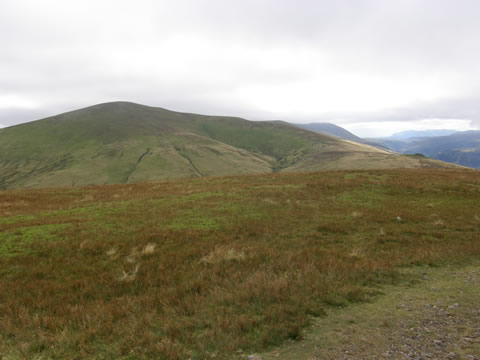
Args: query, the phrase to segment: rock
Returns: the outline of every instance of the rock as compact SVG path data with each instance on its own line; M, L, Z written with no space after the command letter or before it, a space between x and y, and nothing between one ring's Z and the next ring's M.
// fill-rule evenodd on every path
M260 355L256 354L253 354L248 356L248 360L262 360L262 357Z
M457 358L457 357L456 353L452 352L451 352L447 354L447 359L452 360Z

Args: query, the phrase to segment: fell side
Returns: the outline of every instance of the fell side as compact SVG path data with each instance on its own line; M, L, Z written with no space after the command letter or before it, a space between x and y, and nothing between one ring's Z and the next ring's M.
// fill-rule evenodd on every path
M29 123L6 128L0 130L0 189L90 185L138 182L180 178L264 173L286 171L309 171L327 169L438 167L452 167L445 163L407 157L368 146L301 129L282 122L255 122L233 117L211 116L175 112L164 109L123 102L117 102L97 105Z

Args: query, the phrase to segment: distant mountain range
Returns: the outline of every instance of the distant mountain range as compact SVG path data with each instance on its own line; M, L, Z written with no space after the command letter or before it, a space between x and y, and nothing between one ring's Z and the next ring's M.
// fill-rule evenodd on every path
M376 143L383 148L389 148L397 152L408 154L412 154L419 153L432 158L461 165L480 169L480 131L466 131L462 132L454 132L449 135L443 136L436 136L412 137L401 140L393 138L372 139L368 139L372 145Z
M447 136L457 132L456 130L446 129L435 129L431 130L409 130L396 133L387 138L389 139L402 140L407 140L413 138L433 137L436 136Z
M101 104L28 123L0 129L0 188L43 187L124 183L191 177L262 173L286 171L313 171L327 169L363 169L429 167L453 167L450 164L421 157L400 155L389 151L323 134L308 131L280 121L264 122L254 122L234 117L210 116L178 112L126 102Z
M377 147L381 149L388 149L399 153L408 154L419 154L436 159L460 165L480 169L480 131L468 131L460 132L450 129L428 130L412 130L396 133L389 137L379 138L361 138L341 127L330 123L312 123L308 124L295 124L296 126L323 134L329 134L343 139L352 141Z

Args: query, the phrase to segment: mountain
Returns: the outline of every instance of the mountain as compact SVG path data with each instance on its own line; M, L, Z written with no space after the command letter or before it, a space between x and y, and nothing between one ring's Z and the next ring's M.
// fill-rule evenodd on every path
M357 142L355 143L370 145L385 150L390 148L379 143L374 141L374 142L361 138L357 136L345 129L337 125L330 123L310 123L306 124L292 124L292 125L311 131L323 134L335 136L342 139Z
M403 153L405 147L408 142L407 140L397 140L389 138L367 138L366 141L367 141L374 146L376 146L382 148L389 149L396 152Z
M381 139L371 139L371 141L375 141L384 146L401 153L408 154L420 153L432 158L474 168L480 168L480 131L465 131L463 132L456 132L447 136L435 136L416 138L412 138L404 140L397 140L389 138Z
M405 140L413 138L427 137L446 136L453 134L457 132L456 130L446 129L433 129L431 130L409 130L396 133L387 138L390 140Z
M480 148L480 131L467 131L463 132L459 132L446 136L413 139L406 144L404 152L411 153L421 153L427 156L435 156L439 153L449 150L468 149L473 149Z
M101 104L28 123L0 129L0 188L45 187L138 182L177 178L263 173L285 171L311 171L329 169L448 167L446 163L423 158L403 156L384 150L301 129L281 121L263 122L254 122L234 117L212 116L178 112L126 102Z
M435 158L444 161L474 168L480 169L480 146L475 149L466 149L446 150L439 153L435 155Z
M345 129L341 127L331 123L310 123L306 124L291 124L300 127L307 130L326 134L331 135L347 140L353 141L359 143L363 143L364 141L363 139L357 136Z

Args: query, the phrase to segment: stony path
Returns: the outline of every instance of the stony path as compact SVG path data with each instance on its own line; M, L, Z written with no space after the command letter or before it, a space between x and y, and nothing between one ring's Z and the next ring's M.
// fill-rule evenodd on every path
M423 298L409 298L406 303L400 304L404 314L403 318L392 328L385 332L388 344L388 350L383 354L385 358L414 359L467 359L472 360L476 359L480 349L480 295L475 304L469 296L464 296L465 290L472 291L472 286L479 287L480 283L480 271L460 271L452 274L455 280L456 288L449 290L457 293L446 296L439 296L439 300L419 304ZM442 288L429 287L431 292L442 292Z
M280 359L304 360L325 359L342 359L349 360L372 359L413 359L480 360L480 265L476 264L461 268L425 268L408 270L422 279L414 285L389 288L385 288L385 294L370 303L352 306L348 308L331 311L327 317L316 320L301 342L288 344L269 353L261 355L263 360Z

